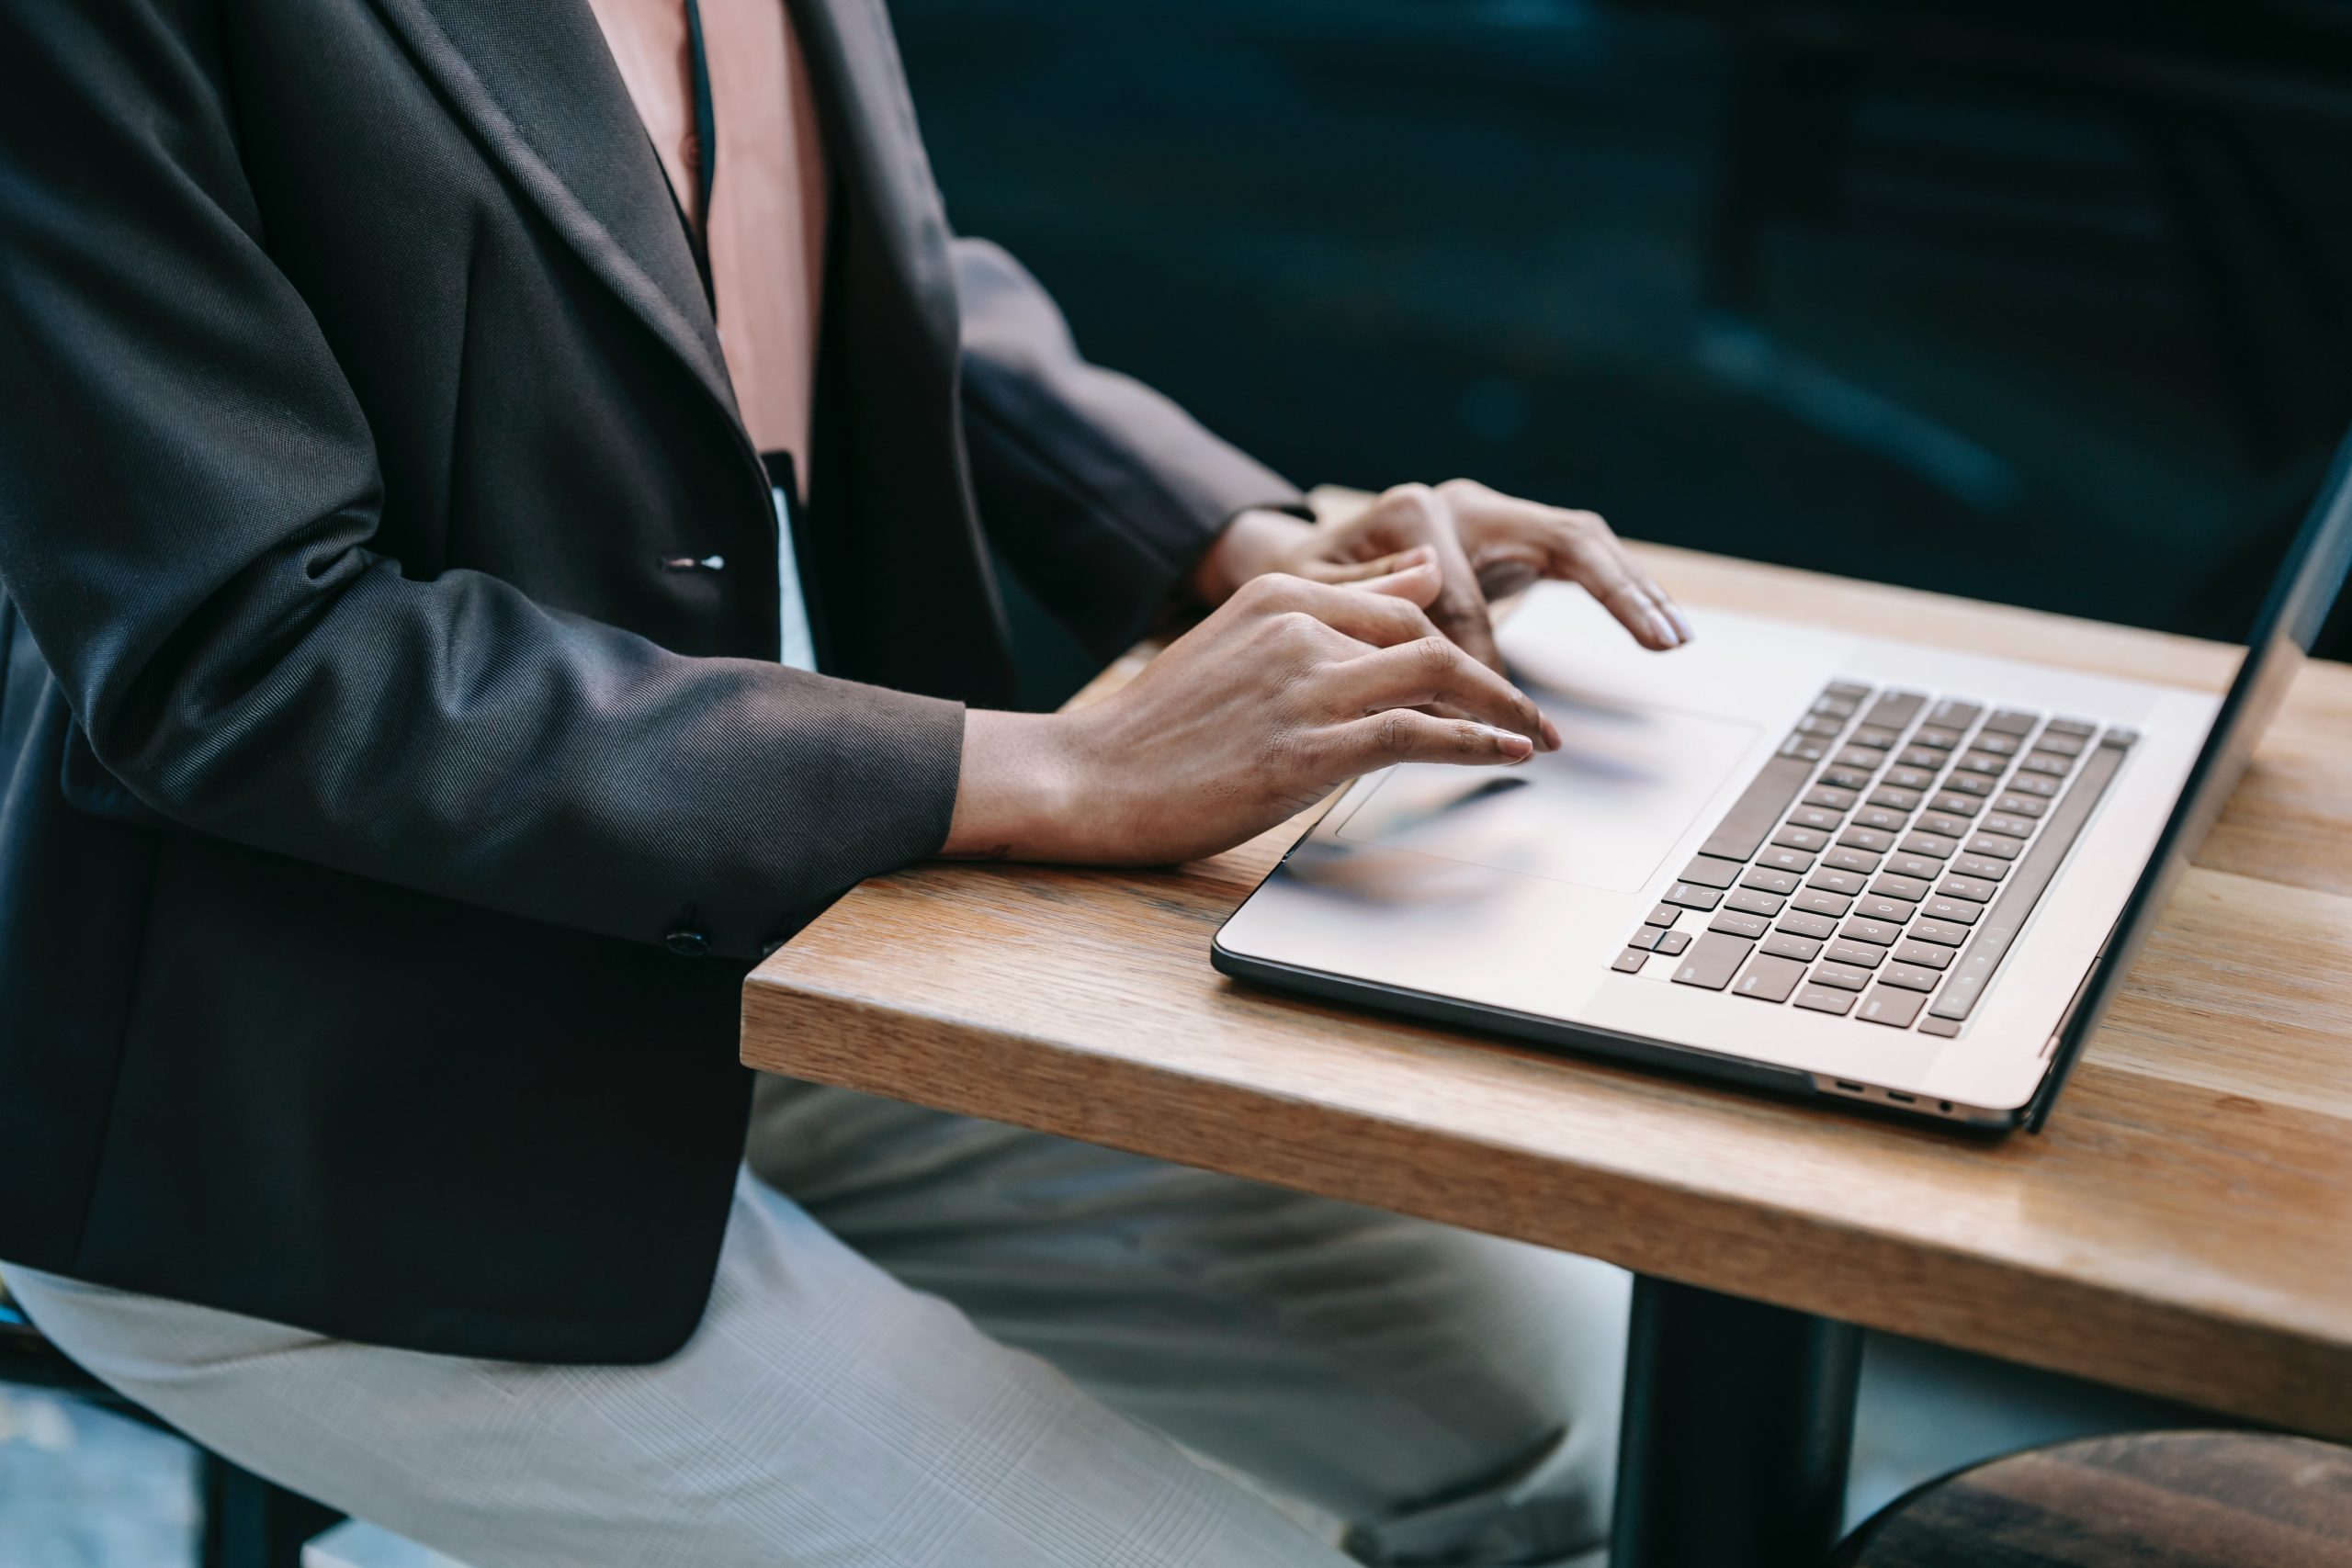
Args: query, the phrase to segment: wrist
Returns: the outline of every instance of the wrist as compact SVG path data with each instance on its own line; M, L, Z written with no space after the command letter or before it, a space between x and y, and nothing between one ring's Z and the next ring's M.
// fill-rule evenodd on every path
M1082 755L1072 716L974 709L967 711L956 797L942 857L965 859L1073 860L1085 858L1077 829L1080 817Z
M1282 570L1300 554L1305 540L1314 532L1314 525L1295 516L1254 506L1236 513L1196 565L1187 584L1195 599L1212 607L1227 601L1243 583L1268 572Z

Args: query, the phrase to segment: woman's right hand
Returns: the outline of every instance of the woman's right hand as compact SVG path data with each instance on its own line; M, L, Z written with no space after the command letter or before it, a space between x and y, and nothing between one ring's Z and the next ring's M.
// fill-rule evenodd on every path
M1509 764L1559 745L1558 732L1527 696L1439 632L1424 612L1443 585L1434 555L1424 547L1396 558L1400 570L1344 587L1279 575L1253 579L1114 695L1069 714L1026 715L973 710L967 716L958 794L944 855L1118 863L1169 863L1220 852L1283 821L1356 776L1399 761Z

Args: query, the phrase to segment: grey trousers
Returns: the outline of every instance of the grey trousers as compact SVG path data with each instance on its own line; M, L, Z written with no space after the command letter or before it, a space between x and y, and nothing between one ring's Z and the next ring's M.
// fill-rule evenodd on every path
M764 1081L707 1314L681 1354L649 1367L549 1367L469 1360L354 1344L235 1315L8 1269L10 1284L35 1321L90 1371L247 1468L481 1568L1344 1568L1344 1563L1536 1564L1574 1559L1605 1533L1627 1293L1624 1276L1592 1262L1001 1126L808 1085ZM1170 1438L1347 1522L1345 1556L1251 1492L1187 1457Z

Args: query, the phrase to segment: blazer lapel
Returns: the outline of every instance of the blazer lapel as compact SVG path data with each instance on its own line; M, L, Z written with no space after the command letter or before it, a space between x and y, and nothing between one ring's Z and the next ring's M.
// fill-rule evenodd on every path
M592 13L581 0L373 0L425 72L503 166L594 271L684 360L723 411L740 419L695 263L664 175Z
M872 226L893 274L889 281L911 310L944 367L953 368L959 347L960 328L946 218L919 132L909 89L883 0L786 0L810 67L829 155L849 202ZM865 280L833 279L827 286L853 286Z

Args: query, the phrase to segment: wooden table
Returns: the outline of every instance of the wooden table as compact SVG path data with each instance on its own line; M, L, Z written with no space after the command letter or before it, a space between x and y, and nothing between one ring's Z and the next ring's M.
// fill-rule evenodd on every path
M1209 968L1210 936L1304 827L1302 820L1202 863L1147 872L933 863L862 886L761 966L745 987L742 1058L753 1066L1032 1127L1609 1259L1639 1273L1617 1568L1706 1550L1674 1532L1676 1466L1710 1465L1710 1495L1807 1494L1778 1529L1816 1534L1842 1481L1859 1325L2080 1375L2303 1432L2352 1438L2352 667L2315 664L2307 668L2043 1134L1986 1144L1815 1104L1795 1105L1299 999L1228 982ZM2228 680L2233 649L1650 547L1644 561L1685 601L2216 690ZM1745 1480L1722 1475L1726 1443L1745 1442ZM1737 1559L1762 1562L1798 1549L1782 1540ZM1133 673L1133 655L1096 687Z

